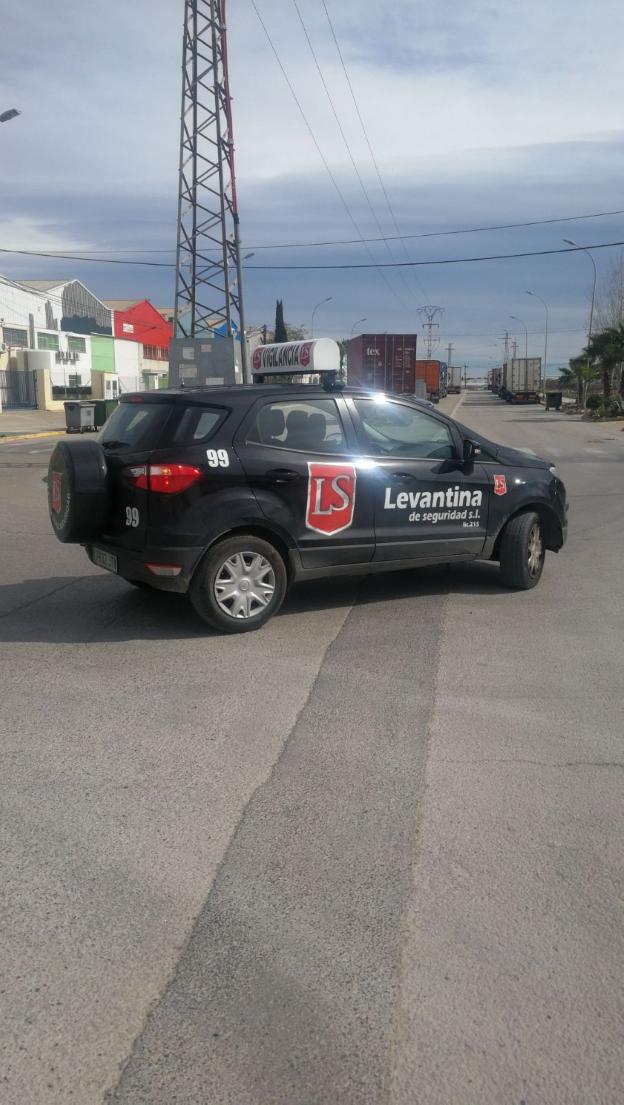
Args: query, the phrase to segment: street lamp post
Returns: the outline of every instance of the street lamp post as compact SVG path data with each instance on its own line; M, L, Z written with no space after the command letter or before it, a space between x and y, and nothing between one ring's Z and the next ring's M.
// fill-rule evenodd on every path
M512 319L521 323L525 330L525 359L528 359L528 328L525 322L517 316L508 316Z
M12 108L0 113L0 123L8 122L21 114L19 110L15 108Z
M595 261L589 249L570 239L563 239L564 243L574 247L587 254L591 262L593 270L593 277L591 302L587 344L588 348L587 365L587 376L585 398L586 400L590 379L590 354L589 349L592 333L597 273Z
M351 328L350 334L350 338L353 338L355 328L361 323L362 323L367 320L366 317L364 317L357 320L356 321Z
M318 302L313 309L311 319L311 337L314 338L314 322L316 311L324 304L332 300L333 296L330 296Z
M549 329L549 313L547 304L541 296L531 291L527 291L527 294L539 300L545 308L545 327L544 350L544 357L542 379L544 395L544 402L546 405L546 391L547 369L548 327Z

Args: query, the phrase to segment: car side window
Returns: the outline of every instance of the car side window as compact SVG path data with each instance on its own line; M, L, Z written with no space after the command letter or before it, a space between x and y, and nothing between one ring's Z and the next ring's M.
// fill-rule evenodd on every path
M344 453L348 451L345 435L336 402L332 399L294 399L264 404L259 410L246 436L246 442L261 445L310 453Z
M208 441L214 434L217 428L224 420L228 412L218 408L212 409L195 406L188 408L184 411L174 435L174 441L179 444L200 444Z
M381 397L368 399L355 399L354 404L359 417L367 448L371 455L412 458L447 459L454 457L454 445L452 436L447 426L423 411Z

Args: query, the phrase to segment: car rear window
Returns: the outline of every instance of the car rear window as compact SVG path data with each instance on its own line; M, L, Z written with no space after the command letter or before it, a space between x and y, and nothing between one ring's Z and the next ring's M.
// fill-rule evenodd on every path
M164 403L142 403L129 402L118 404L96 438L101 445L116 449L127 448L143 450L157 447L164 426L170 415L172 409L171 405Z

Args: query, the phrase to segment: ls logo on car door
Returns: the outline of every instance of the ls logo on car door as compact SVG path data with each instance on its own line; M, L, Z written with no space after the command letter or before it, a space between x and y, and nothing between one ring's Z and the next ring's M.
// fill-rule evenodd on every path
M352 464L308 462L308 491L306 515L306 527L326 535L331 535L347 529L353 523L356 488L356 468Z

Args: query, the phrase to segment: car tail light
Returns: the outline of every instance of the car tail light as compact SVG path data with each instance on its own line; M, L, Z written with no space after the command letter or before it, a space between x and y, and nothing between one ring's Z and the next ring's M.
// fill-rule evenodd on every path
M126 470L126 474L131 483L137 488L161 493L172 494L186 490L201 477L202 473L200 469L195 466L182 464L137 465Z

